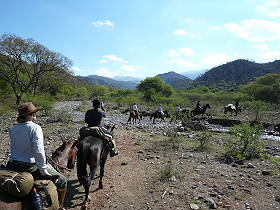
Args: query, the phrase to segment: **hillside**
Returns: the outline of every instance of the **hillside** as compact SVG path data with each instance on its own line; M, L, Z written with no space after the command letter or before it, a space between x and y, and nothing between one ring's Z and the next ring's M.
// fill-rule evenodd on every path
M202 86L200 85L206 86L222 88L229 88L245 84L253 80L258 77L271 73L280 73L280 60L275 60L277 61L267 63L263 63L263 64L241 59L239 59L217 67L213 68L206 72L195 80L194 85L197 86Z
M129 81L119 81L106 77L95 75L90 75L88 76L78 76L80 79L88 83L93 84L100 85L104 85L119 89L135 89L137 84L135 82Z
M184 76L175 72L171 71L171 72L156 75L156 76L161 77L164 81L172 86L176 89L178 89L182 90L187 88L191 86L192 82L192 80L187 77Z

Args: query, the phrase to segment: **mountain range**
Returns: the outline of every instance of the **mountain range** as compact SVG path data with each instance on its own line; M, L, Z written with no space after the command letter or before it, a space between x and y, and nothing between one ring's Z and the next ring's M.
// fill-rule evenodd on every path
M188 72L179 74L172 71L167 73L161 74L155 76L161 77L164 81L172 86L177 89L184 89L192 87L203 86L222 88L230 88L246 84L251 81L260 76L271 73L280 73L280 59L273 62L265 63L255 63L255 62L242 59L240 59L215 67L207 71L203 70L201 72L202 74L193 80L184 75L190 75L190 77L194 78L194 75L187 73ZM94 75L88 76L78 76L81 80L92 84L105 85L120 89L135 89L141 78L129 77L116 77L113 79L105 77Z
M271 73L280 73L280 59L273 62L265 63L257 63L243 59L239 59L219 66L211 69L202 75L195 79L194 86L202 86L200 85L211 87L225 88L229 88L238 86L246 84L251 81L258 77Z
M128 81L119 81L106 77L95 75L90 75L88 76L78 76L79 79L88 83L93 84L100 85L104 85L119 89L135 89L137 84L136 82Z

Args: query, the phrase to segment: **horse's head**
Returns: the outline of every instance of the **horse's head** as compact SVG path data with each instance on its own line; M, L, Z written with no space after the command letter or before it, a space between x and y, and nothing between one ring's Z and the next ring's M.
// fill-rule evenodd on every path
M164 115L166 118L170 118L171 117L170 110L166 110L164 111Z
M76 146L78 142L79 141L73 141L69 140L69 141L66 140L62 140L63 143L62 144L52 155L51 160L51 164L57 169L62 172L66 169L72 169L74 168L77 155L77 151Z
M112 133L114 133L114 129L116 128L116 125L105 125L105 128L111 132Z
M204 105L205 108L208 109L206 108L211 109L210 104L208 104Z

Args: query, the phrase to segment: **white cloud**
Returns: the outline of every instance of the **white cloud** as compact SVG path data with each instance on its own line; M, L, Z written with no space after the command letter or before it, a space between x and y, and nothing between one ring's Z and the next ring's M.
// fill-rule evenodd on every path
M178 49L178 52L180 52L180 54L187 56L193 56L194 55L194 51L190 48L182 48Z
M263 60L271 61L273 60L280 59L280 51L266 51L258 55L259 58Z
M107 68L106 68L100 67L102 68L99 68L96 72L97 75L111 78L117 75L117 74L111 71Z
M175 57L180 56L179 51L178 53L176 49L170 49L170 51L169 49L167 53L169 57Z
M173 34L176 35L187 35L188 33L186 30L182 29L178 29L174 31Z
M232 60L233 60L233 58L225 54L211 54L209 55L208 55L203 58L202 57L202 62L208 65L213 66L217 66L223 64Z
M194 55L194 51L190 48L181 48L177 49L169 49L167 52L168 56L171 57L186 56L192 56Z
M245 20L240 23L241 24L233 23L228 23L223 25L231 32L234 33L239 37L242 38L251 42L260 42L271 41L280 40L280 23L271 21L252 19L248 19L250 20Z
M107 59L107 60L120 62L123 63L127 63L129 62L115 55L111 54L110 55L106 55L102 57Z
M221 27L219 26L214 26L210 28L213 30L218 30L216 31L221 30Z
M268 50L269 49L267 44L255 44L251 46L254 48L256 48L260 50Z
M140 67L139 66L127 65L123 65L122 64L121 69L128 72L133 72L137 71Z
M97 27L104 27L102 26L114 28L115 25L116 24L108 20L103 20L105 21L98 21L92 22L93 25Z
M262 13L267 16L272 17L280 17L280 3L277 1L269 1L265 3L266 4L256 6L257 11L261 12Z
M72 71L77 72L81 71L81 69L77 66L72 66L71 69Z
M104 59L100 60L99 59L99 63L108 63L108 61Z
M174 65L180 67L184 67L189 68L196 67L198 66L194 63L178 58L176 59L166 60L165 63Z

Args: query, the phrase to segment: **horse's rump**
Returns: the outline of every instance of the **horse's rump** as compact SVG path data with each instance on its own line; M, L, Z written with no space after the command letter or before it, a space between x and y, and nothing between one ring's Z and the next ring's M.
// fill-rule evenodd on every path
M22 206L21 199L6 195L0 193L0 210L22 210Z
M92 165L95 161L94 165L98 166L101 158L101 156L104 151L109 152L109 146L105 144L103 140L97 137L91 136L87 136L80 141L77 146L78 151L77 154L77 174L79 182L82 183L82 179L87 175L86 167L87 169L87 164Z
M103 139L112 138L112 135L110 135L104 132L102 128L98 126L94 126L96 127L82 127L79 131L80 139L82 139L86 137L91 136L97 137Z
M232 104L229 104L227 105L223 108L228 109L232 109L233 110L237 108Z

